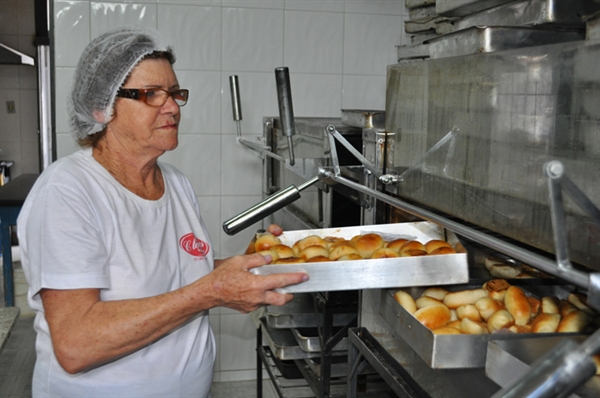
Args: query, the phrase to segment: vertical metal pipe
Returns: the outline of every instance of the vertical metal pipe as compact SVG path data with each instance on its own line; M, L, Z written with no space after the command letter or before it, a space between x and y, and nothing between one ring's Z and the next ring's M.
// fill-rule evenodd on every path
M287 137L290 157L290 165L295 165L295 160L292 142L292 138L295 134L295 130L294 115L292 101L291 89L289 75L289 69L286 67L277 67L275 71L279 108L280 117L283 135Z
M242 115L240 97L238 75L233 75L229 76L231 97L232 105L233 119L237 125L237 136L241 138L241 125L240 121L242 120Z
M53 161L53 155L51 117L51 83L50 48L48 45L39 45L37 48L38 64L39 106L39 130L40 148L40 167L41 171L45 170Z

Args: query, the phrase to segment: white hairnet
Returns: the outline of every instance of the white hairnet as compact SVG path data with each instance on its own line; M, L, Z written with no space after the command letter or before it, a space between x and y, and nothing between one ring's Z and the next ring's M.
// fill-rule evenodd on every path
M165 43L159 32L153 29L137 26L126 26L108 32L91 41L82 53L76 68L72 90L68 103L68 109L70 126L78 138L83 139L87 136L101 131L112 118L113 106L117 90L122 86L132 70L145 56L156 51L172 51Z

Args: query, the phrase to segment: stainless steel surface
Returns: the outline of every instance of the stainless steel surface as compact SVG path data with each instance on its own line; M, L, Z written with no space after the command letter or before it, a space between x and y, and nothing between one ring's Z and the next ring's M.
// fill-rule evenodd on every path
M435 5L436 1L437 0L405 0L405 5L407 9L419 8L424 6Z
M271 196L240 214L224 222L223 227L224 231L229 235L233 235L243 230L258 221L300 198L300 192L319 181L318 176L297 187L293 185Z
M346 109L342 109L341 119L344 124L365 129L368 128L383 128L385 124L385 111L375 110Z
M8 46L0 43L0 64L9 65L28 65L35 66L35 60L31 57L16 50L15 50Z
M321 345L320 340L317 329L297 328L292 328L291 331L297 343L302 350L308 352L321 352ZM344 337L341 341L332 348L332 351L343 351L347 350L347 337ZM333 333L335 334L335 330Z
M467 15L513 1L514 0L436 0L435 5L437 14L456 17Z
M38 63L38 88L39 94L38 98L39 120L40 160L40 167L42 171L46 169L55 160L53 144L52 119L52 97L51 74L51 51L49 45L37 45Z
M430 37L426 37L418 44L397 46L397 58L398 62L408 61L416 59L422 59L429 58L429 51L428 44L424 44L422 43L427 42L431 39L437 37L437 35L433 35Z
M346 361L339 363L331 363L331 377L343 377L347 375L347 365ZM313 373L317 375L321 374L321 366L318 358L306 358L304 360Z
M551 337L534 337L517 340L500 340L490 341L488 345L488 355L486 361L486 375L500 386L505 387L510 385L534 368L533 364L545 355L554 353L562 354L570 352L581 342L586 338L582 336L571 336L567 338L560 336ZM572 396L589 398L600 396L600 376L593 376L582 386L578 388ZM567 340L574 344L566 351L559 345ZM551 362L561 363L561 358L559 354Z
M309 274L309 281L277 290L291 293L370 289L375 288L453 284L466 283L469 278L466 252L457 254L348 261L271 265L254 268L250 272L260 275L267 275L285 272L305 272ZM432 223L424 222L412 223L393 224L300 231L286 231L279 237L283 244L290 246L297 241L310 235L315 235L323 237L336 236L347 238L370 232L378 233L388 240L402 238L418 240L424 243L433 239L444 239L453 244L458 243L455 235Z
M600 114L594 104L600 93L600 44L581 41L491 53L403 63L388 67L388 88L386 111L386 130L396 134L392 161L394 169L400 174L400 183L385 189L405 201L462 220L544 252L554 253L554 243L549 210L549 196L544 173L544 164L552 159L562 162L571 178L598 208L600 204L600 164L596 160L600 154L596 131L600 131ZM565 203L569 253L572 262L600 271L600 234L598 226L570 201ZM431 151L453 126L457 126L455 137L446 144ZM588 283L585 277L576 276L577 280L567 279L584 288ZM551 263L539 255L533 261L546 268ZM525 263L533 262L520 256Z
M443 35L428 41L429 54L432 59L491 52L563 42L582 40L586 37L582 30L559 30L525 27L487 26L474 26L459 31Z
M236 123L237 127L237 133L238 137L241 137L241 126L240 122L242 119L242 114L240 98L239 83L237 74L229 76L230 88L230 92L232 104L233 119Z
M290 160L290 165L294 166L295 162L294 150L291 137L295 136L295 126L293 106L290 81L289 76L289 69L286 67L279 67L275 69L275 73L277 90L277 95L279 107L279 113L282 126L283 135L287 137Z
M283 306L268 306L264 318L269 327L279 329L306 328L312 328L322 326L324 320L322 313L317 313L314 305L314 301L311 294L304 293L294 294L294 299ZM333 327L345 326L356 317L356 313L337 313L333 315Z
M273 355L282 360L293 360L319 356L319 353L311 353L303 351L298 345L291 331L286 329L280 329L270 328L263 319L261 328L263 335L263 341L267 343Z
M587 0L571 0L567 1L555 0L524 0L515 1L463 17L453 22L452 26L456 31L475 26L549 26L557 28L567 28L584 29L585 25L582 20L582 15L588 15L600 9L600 4Z

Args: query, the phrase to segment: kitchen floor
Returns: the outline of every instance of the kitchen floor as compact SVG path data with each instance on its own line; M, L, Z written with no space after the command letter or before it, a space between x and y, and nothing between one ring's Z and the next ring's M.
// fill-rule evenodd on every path
M33 317L19 317L4 347L0 353L0 398L31 398L31 382L35 358L35 333L33 329ZM256 380L248 381L224 382L213 383L212 398L256 398ZM265 398L275 396L268 382L263 382Z

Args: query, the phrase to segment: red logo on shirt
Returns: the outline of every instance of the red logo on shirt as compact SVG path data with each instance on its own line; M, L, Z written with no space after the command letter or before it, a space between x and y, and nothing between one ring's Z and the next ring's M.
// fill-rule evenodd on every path
M193 233L188 233L180 238L179 243L182 249L191 255L197 257L203 257L210 251L209 244L195 237Z

